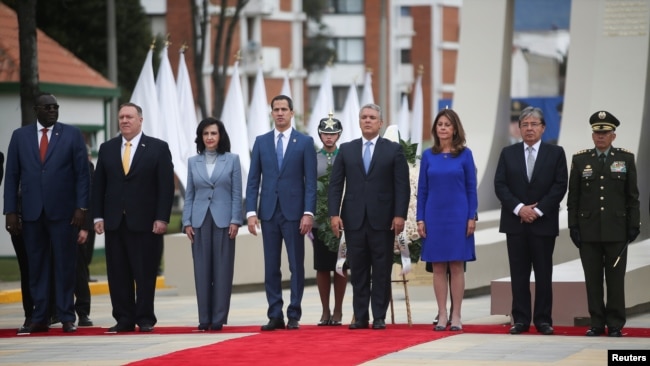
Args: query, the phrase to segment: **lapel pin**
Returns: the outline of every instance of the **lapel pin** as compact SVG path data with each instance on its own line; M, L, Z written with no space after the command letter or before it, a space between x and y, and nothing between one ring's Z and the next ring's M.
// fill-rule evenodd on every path
M293 140L294 144L296 141L295 137Z

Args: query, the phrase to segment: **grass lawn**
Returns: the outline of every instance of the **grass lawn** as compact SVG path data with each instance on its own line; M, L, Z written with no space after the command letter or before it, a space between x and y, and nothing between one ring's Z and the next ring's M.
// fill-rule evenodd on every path
M20 281L20 276L18 262L15 257L0 257L0 281ZM106 276L106 269L105 252L103 248L99 249L95 249L91 263L89 266L90 276ZM168 227L168 233L179 233L181 230L181 213L172 213L169 226Z

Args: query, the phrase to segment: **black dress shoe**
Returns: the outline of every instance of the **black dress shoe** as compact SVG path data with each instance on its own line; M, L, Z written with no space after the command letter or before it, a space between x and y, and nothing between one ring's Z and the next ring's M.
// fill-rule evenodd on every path
M34 333L44 332L48 332L50 328L46 325L37 323L32 323L30 324L22 327L18 330L17 334L20 335L24 335Z
M514 335L515 334L520 334L529 330L529 326L526 326L522 323L515 323L510 329L509 333Z
M203 323L198 325L198 330L201 331L206 331L210 329L210 325L208 324L203 324Z
M294 319L289 319L286 328L290 330L295 330L299 329L299 324L298 320Z
M554 333L554 329L552 327L549 323L542 323L538 326L537 327L537 331L542 334L545 335L551 335Z
M223 328L223 324L215 324L217 323L210 325L210 330L217 331L221 331Z
M608 327L608 336L611 337L622 337L622 332L621 328L612 328Z
M134 326L129 326L121 324L118 323L112 327L111 326L108 330L108 333L117 333L128 332L132 332L136 329L135 328Z
M367 329L369 325L368 321L355 321L355 322L350 324L349 327L349 329L353 330L362 329Z
M375 319L373 322L372 329L379 330L386 329L386 325L384 319Z
M77 331L77 327L75 326L74 322L63 322L62 324L62 328L64 333L72 333Z
M262 332L263 331L272 331L278 329L283 329L285 328L285 324L283 320L284 319L275 318L271 318L273 319L269 319L269 322L261 327Z
M588 337L595 337L604 334L605 330L604 328L596 327L591 327L586 333L585 335Z
M93 322L90 320L88 316L80 316L78 320L78 324L77 325L81 327L86 327L93 326Z
M155 326L147 324L142 324L144 325L139 325L139 331L142 332L153 332Z

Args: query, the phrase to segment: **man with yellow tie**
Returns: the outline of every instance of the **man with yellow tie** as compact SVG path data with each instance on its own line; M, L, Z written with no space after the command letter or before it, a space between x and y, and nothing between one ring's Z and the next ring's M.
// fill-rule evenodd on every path
M137 323L141 332L151 332L157 321L154 311L154 301L156 277L162 249L162 235L166 232L170 216L174 192L174 175L171 155L167 142L142 134L143 115L141 107L132 103L125 103L120 107L118 116L121 135L101 144L93 184L93 200L94 228L97 235L106 232L106 253L107 271L113 315L117 323L108 332L133 332Z

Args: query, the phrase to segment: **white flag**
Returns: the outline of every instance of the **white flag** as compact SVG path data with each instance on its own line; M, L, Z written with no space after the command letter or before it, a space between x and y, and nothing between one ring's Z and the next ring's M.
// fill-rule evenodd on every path
M257 136L268 132L271 128L269 108L267 98L264 79L261 65L259 65L256 77L251 101L248 112L248 143L251 150Z
M175 80L168 56L168 45L161 51L161 61L156 80L156 86L160 111L161 126L163 126L162 137L168 144L172 155L172 159L174 166L174 171L181 184L186 188L187 173L187 169L182 146L182 134L180 130L178 98Z
M410 134L410 115L408 103L408 99L406 93L402 97L401 106L398 117L398 127L400 134L400 138L403 140L408 141Z
M360 109L358 95L356 86L353 82L350 86L344 107L341 113L340 118L343 129L339 142L339 144L361 137L361 131L359 125L359 115Z
M361 106L372 103L375 104L374 99L372 87L372 73L368 71L365 73L364 84L361 99Z
M322 73L322 78L318 94L317 99L311 111L308 126L308 134L314 139L314 143L319 147L322 146L318 132L318 126L321 119L327 117L330 112L334 112L333 95L333 90L331 80L330 66L325 66L325 67Z
M195 103L189 74L185 60L185 54L181 49L179 60L177 83L177 92L179 100L179 124L182 135L182 146L184 154L183 161L186 162L188 158L196 153L196 145L195 141L196 135L196 129L198 125L198 121Z
M223 108L221 117L231 141L231 152L239 155L242 175L242 191L244 195L246 187L250 162L250 155L248 143L248 137L246 121L246 111L244 103L238 67L238 62L235 62L229 88L226 97Z
M411 123L411 143L417 143L417 150L416 154L420 156L422 149L423 119L423 107L422 84L422 75L418 75L415 86L413 97L413 103Z
M143 112L143 131L146 135L158 138L162 138L162 129L161 122L159 118L159 110L152 60L154 51L150 48L148 52L140 74L130 100L130 102L134 103L141 107Z
M280 93L282 95L284 95L290 98L292 98L291 89L290 87L289 74L287 73L284 78L282 89ZM291 122L292 128L296 129L295 124L295 116L293 116Z

